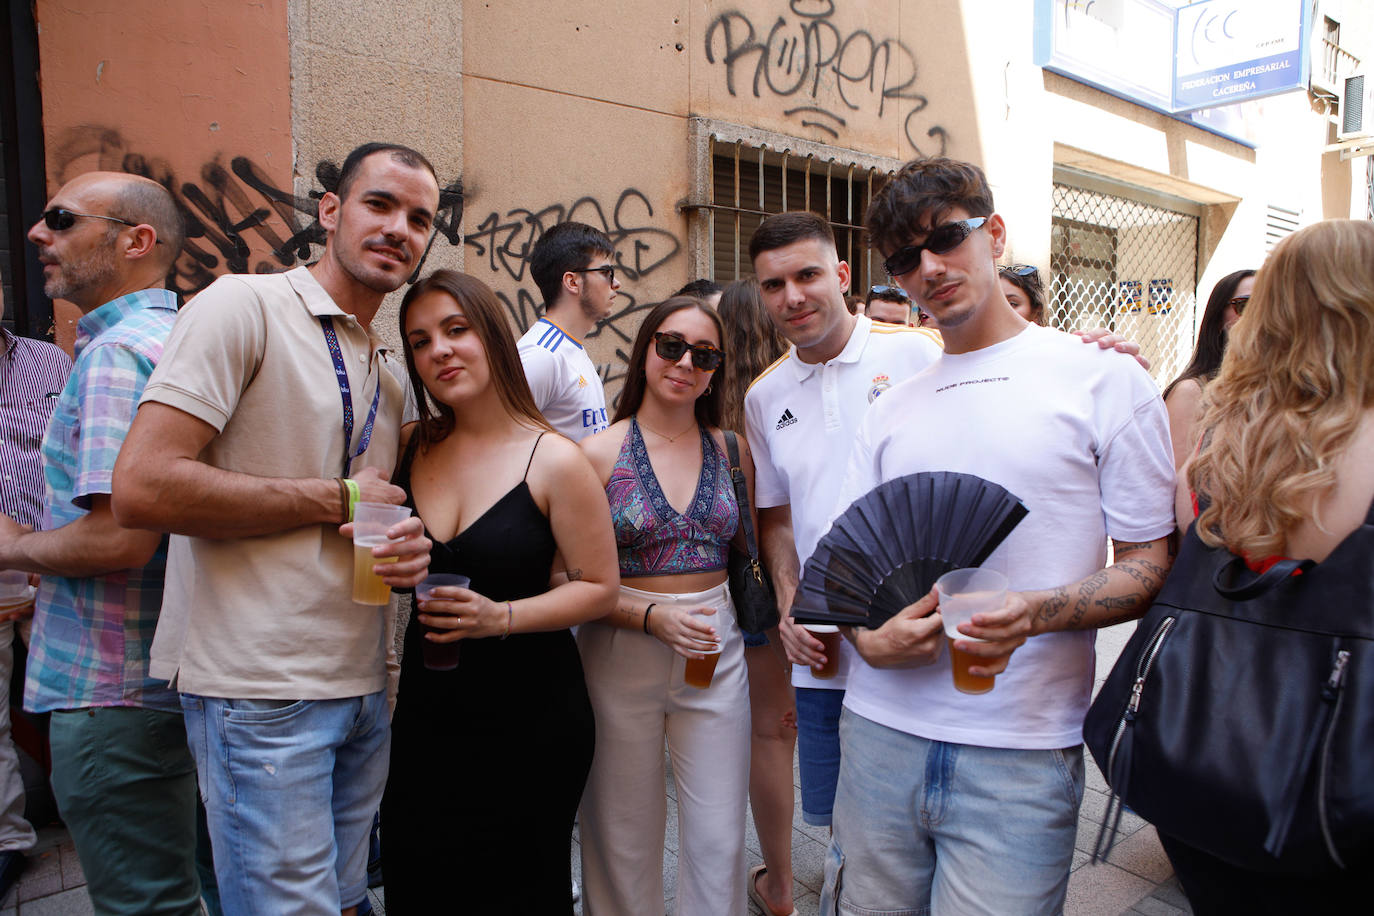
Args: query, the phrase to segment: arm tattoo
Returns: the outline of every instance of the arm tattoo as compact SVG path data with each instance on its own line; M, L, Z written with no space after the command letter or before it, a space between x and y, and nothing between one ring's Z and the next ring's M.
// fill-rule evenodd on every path
M1121 558L1126 554L1148 548L1152 546L1154 542L1126 542L1113 540L1112 544L1114 557Z
M1107 585L1110 578L1106 570L1100 570L1081 582L1079 589L1079 597L1069 624L1069 628L1077 628L1091 606L1093 599L1097 592Z
M584 576L583 571L580 568L576 569L570 569L566 571L567 578L571 581L581 580Z
M1043 602L1037 615L1040 620L1047 622L1052 620L1068 603L1068 593L1066 588L1062 586L1054 588Z

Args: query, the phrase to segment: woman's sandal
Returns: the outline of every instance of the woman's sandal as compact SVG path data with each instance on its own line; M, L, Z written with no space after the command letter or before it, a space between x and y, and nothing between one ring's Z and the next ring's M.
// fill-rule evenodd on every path
M757 880L766 870L766 865L758 865L750 868L747 878L748 897L761 909L764 916L776 916L761 893L757 890ZM795 908L787 916L799 916Z

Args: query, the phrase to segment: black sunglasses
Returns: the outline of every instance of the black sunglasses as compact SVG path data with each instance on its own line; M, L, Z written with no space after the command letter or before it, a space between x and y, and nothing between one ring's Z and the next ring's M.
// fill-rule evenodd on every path
M1029 265L1011 265L1000 268L1000 273L1018 277L1029 277L1037 274L1038 270L1035 266Z
M611 265L604 265L597 267L571 270L570 272L579 273L593 273L591 272L602 273L606 278L608 283L615 283L615 267Z
M696 369L703 371L712 371L718 368L724 356L724 352L716 347L705 344L690 344L680 336L671 332L654 332L655 353L661 358L673 363L679 362L684 354L690 350L692 363Z
M891 296L895 296L908 301L910 298L905 290L897 286L883 285L875 285L870 288L869 293L869 297Z
M1240 296L1232 298L1228 301L1229 306L1233 309L1238 316L1243 313L1251 296Z
M109 221L132 227L136 227L142 224L119 218L101 215L80 213L63 208L50 208L42 213L40 217L47 228L52 231L59 232L71 229L78 218L91 218ZM157 238L156 242L160 244L162 240Z
M947 253L960 245L972 232L985 224L988 219L984 217L976 217L943 224L931 230L924 244L907 246L899 250L884 261L884 266L889 276L894 278L911 272L919 266L922 254L926 249L937 255Z

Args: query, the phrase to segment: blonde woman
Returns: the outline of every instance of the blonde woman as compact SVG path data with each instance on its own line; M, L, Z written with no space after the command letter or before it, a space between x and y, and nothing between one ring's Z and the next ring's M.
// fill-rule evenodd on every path
M1196 495L1206 507L1197 518L1198 536L1210 546L1222 545L1258 570L1285 556L1323 562L1350 533L1361 527L1374 501L1374 316L1374 222L1341 220L1313 224L1282 241L1256 276L1245 319L1234 326L1219 375L1206 389L1200 450L1181 474L1177 495L1178 522L1184 528L1193 521ZM1346 900L1366 880L1371 862L1347 862L1346 872L1319 878L1259 873L1238 868L1161 833L1161 839L1196 913L1291 913L1311 911L1314 890L1326 901ZM1370 614L1369 607L1350 607L1350 614Z

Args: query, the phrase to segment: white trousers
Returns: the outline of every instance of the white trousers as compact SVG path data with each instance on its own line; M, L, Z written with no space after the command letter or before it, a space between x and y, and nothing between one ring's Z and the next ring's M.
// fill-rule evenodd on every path
M676 784L679 832L676 908L677 916L742 916L746 912L744 845L750 746L748 687L742 639L726 584L699 593L663 594L622 586L622 593L665 605L716 607L718 613L708 618L721 636L723 649L710 686L701 690L684 684L685 659L654 637L601 623L583 624L577 636L596 721L596 748L579 814L584 912L587 916L640 916L663 912L663 856L666 820L664 742L666 738Z

